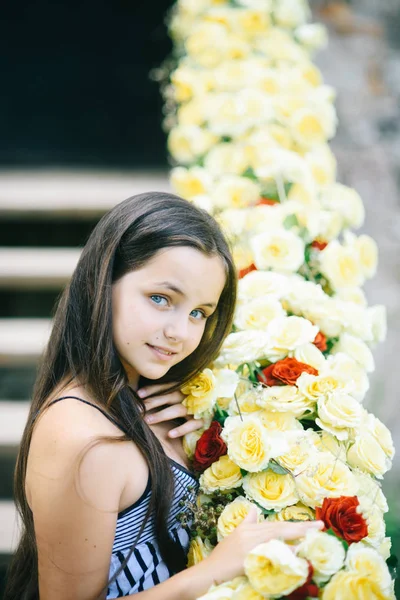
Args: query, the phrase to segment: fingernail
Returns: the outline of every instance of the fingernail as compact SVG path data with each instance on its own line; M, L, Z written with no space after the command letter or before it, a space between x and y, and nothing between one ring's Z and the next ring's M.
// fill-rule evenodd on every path
M176 430L172 430L167 434L171 437L177 437L178 433Z
M313 527L322 528L324 525L323 521L312 521L311 524Z
M144 418L144 421L145 419L146 423L151 424L154 420L155 419L151 416L149 415Z
M138 389L137 393L140 398L144 398L146 395L146 390L144 388L139 390Z

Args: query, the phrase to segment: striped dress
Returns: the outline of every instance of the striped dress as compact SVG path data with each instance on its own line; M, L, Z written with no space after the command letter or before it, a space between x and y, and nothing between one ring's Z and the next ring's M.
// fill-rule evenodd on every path
M109 576L109 585L107 595L107 600L121 597L140 592L153 587L172 576L160 554L157 543L153 520L151 514L138 540L135 542L149 505L151 493L151 482L149 477L146 488L141 497L133 504L118 514L116 529L112 552ZM187 512L188 503L192 504L195 500L198 489L198 483L193 474L171 458L169 460L174 477L175 485L174 494L170 510L168 522L168 529L174 540L187 552L189 545L189 525L182 525L178 517L183 512ZM74 396L64 396L50 402L46 408L65 399L69 398L77 400L91 406L99 411L123 431L121 425L99 407L81 398ZM115 579L114 576L124 562L134 543L135 547L126 565ZM39 411L34 416L33 421L37 418Z
M125 567L115 580L111 581L115 574L127 557L140 529L150 501L151 489L149 480L146 489L140 498L134 504L118 514L116 531L112 553L109 577L111 582L108 589L107 600L133 594L151 588L172 576L162 558L158 548L152 518L149 519ZM183 504L194 501L198 485L193 475L181 465L170 459L175 481L175 490L168 523L170 532L175 540L186 552L189 545L189 528L180 524L178 516L184 509Z

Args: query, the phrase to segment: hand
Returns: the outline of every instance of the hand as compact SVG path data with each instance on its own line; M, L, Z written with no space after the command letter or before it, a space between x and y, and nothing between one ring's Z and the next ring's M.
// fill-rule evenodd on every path
M173 382L168 384L152 385L139 389L137 393L144 401L146 412L145 421L150 425L180 418L186 419L186 422L179 426L171 429L168 433L169 437L176 438L199 429L204 426L203 420L199 419L195 419L188 413L186 408L182 403L184 396L180 390L169 393L162 393L175 385ZM151 395L151 398L146 398Z
M215 583L221 583L232 579L237 576L244 574L244 562L247 554L259 544L267 542L272 539L292 540L304 537L309 529L321 529L325 526L322 521L282 522L257 522L257 512L254 507L248 514L242 522L232 533L219 542L209 556L202 562L207 563L207 567L215 572Z

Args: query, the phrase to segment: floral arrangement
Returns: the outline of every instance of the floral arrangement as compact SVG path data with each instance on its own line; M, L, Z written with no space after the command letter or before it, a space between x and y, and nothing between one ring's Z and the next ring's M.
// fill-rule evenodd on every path
M178 0L170 14L170 30L175 52L163 75L169 151L177 166L171 170L171 183L176 192L213 214L229 237L239 273L238 303L232 332L227 338L216 361L182 389L189 414L204 420L204 429L185 436L185 449L199 475L201 493L195 508L189 565L200 561L241 522L252 506L256 506L259 520L277 521L322 519L326 530L314 531L292 546L275 539L252 550L245 561L245 576L212 588L201 600L284 598L296 599L395 598L389 567L390 539L385 536L384 514L388 508L380 483L395 453L388 428L362 405L375 364L370 348L386 338L385 307L368 305L361 286L377 269L377 246L371 237L352 233L364 223L364 205L356 191L336 182L336 161L327 143L335 133L337 118L333 103L335 96L312 61L312 52L327 42L324 27L308 23L310 12L306 0Z

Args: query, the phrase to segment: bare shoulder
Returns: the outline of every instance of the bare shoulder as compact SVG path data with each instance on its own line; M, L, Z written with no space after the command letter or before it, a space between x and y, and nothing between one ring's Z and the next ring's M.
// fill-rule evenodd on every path
M98 410L93 406L69 397L43 409L38 418L34 428L29 453L26 483L28 498L37 499L43 486L43 480L47 481L46 487L50 487L55 494L66 492L66 488L76 488L77 482L81 493L90 500L92 494L101 509L116 510L120 508L123 492L131 478L132 473L126 466L133 460L143 461L143 456L132 441L116 441L123 433ZM65 396L76 396L96 406L95 400L84 394L81 389L71 389ZM143 484L139 479L137 483L139 492Z

